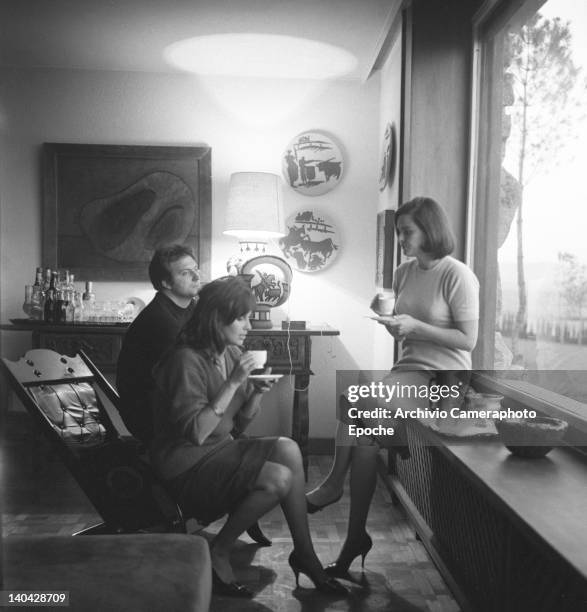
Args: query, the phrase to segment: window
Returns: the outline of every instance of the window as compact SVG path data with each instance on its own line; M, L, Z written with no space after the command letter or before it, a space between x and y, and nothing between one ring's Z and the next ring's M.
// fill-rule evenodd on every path
M498 3L491 14L480 19L477 25L477 81L474 109L474 165L472 195L475 231L473 262L482 286L480 341L475 356L475 367L523 372L526 381L587 404L587 43L587 12L582 2L571 0L518 0Z

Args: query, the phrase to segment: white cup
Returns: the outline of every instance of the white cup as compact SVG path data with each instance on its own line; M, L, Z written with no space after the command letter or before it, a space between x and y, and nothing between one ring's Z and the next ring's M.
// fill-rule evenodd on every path
M255 362L254 360L255 369L263 368L267 360L267 350L251 350L247 353L254 356Z
M395 298L391 295L387 295L382 293L378 293L373 299L369 307L378 315L383 316L388 316L393 314L395 303Z

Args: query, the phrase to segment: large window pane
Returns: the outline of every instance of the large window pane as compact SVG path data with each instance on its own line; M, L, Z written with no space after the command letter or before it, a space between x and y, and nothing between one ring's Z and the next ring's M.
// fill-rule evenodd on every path
M536 9L537 2L528 2L516 14L495 23L484 32L485 81L480 94L485 97L485 114L480 117L489 124L481 132L480 150L485 150L485 161L499 170L486 173L486 193L483 225L493 235L484 237L492 247L487 249L478 273L495 291L485 293L489 298L485 337L491 339L485 348L483 365L500 369L543 370L587 370L587 105L585 73L587 69L587 7L574 0L549 0ZM584 401L587 391L560 389ZM486 101L493 96L493 105Z

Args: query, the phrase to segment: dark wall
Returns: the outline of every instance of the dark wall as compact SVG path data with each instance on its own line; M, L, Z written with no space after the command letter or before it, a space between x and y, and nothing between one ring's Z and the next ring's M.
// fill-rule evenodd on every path
M408 13L407 54L406 125L409 131L405 143L404 187L403 200L418 195L428 195L438 200L448 211L457 239L456 257L463 258L465 246L468 173L471 72L472 68L472 17L483 0L414 0Z

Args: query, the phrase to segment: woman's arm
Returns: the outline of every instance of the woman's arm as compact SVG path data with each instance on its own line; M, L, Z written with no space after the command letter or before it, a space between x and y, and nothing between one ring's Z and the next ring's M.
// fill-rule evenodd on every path
M253 355L245 353L235 365L228 378L222 385L214 399L202 410L198 414L198 423L199 433L198 438L200 445L215 430L219 423L226 414L237 390L246 381L248 376L255 368L255 359ZM255 414L258 409L259 398L254 399L255 393L253 393L243 406L239 407L238 411L233 409L229 412L228 417L232 419L244 409L248 406L251 411L257 406ZM254 414L250 417L253 418Z
M275 379L270 379L251 383L253 388L248 399L236 415L237 425L238 430L242 432L245 430L258 413L260 409L260 401L263 394L267 392L272 388L276 381ZM266 374L271 374L271 367L267 367L263 373Z
M406 314L394 316L392 320L381 322L395 339L400 342L407 336L421 340L429 341L450 348L472 351L477 342L478 320L454 322L454 328L443 328L426 323Z
M214 398L210 401L209 395L210 366L188 349L174 353L155 373L156 382L164 397L169 398L165 417L180 435L196 445L202 445L216 429L223 419L233 419L239 407L229 407L237 390L254 368L254 358L244 359L236 365L228 379L220 385Z

